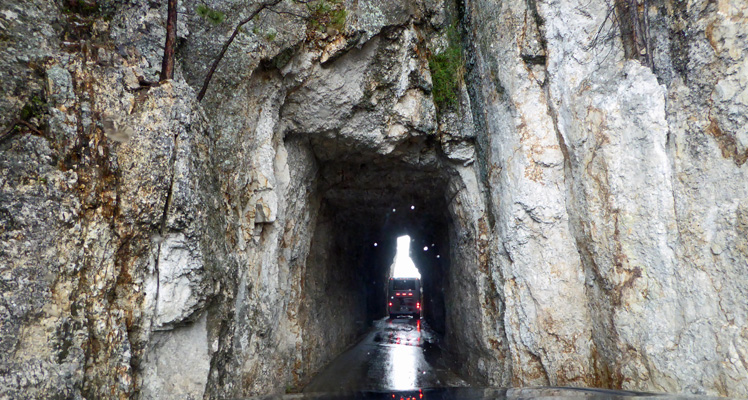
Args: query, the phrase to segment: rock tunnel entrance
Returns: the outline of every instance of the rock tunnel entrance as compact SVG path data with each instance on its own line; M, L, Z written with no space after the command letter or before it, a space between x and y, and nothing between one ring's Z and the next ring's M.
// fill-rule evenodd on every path
M318 29L317 14L305 19L285 10L309 12L306 2L185 1L180 10L205 7L228 18L215 24L199 12L180 12L175 79L157 79L162 54L164 2L82 2L99 10L68 10L59 2L27 2L31 7L4 6L8 39L8 95L0 96L4 122L0 166L0 343L1 397L48 397L235 398L284 390L282 386L302 381L353 341L372 319L384 316L384 284L399 234L413 237L412 257L421 270L426 299L424 317L451 342L465 371L488 385L590 385L740 396L748 394L746 278L748 217L745 118L746 7L737 2L694 2L705 6L644 7L644 24L654 46L643 64L621 52L617 30L600 43L594 34L611 22L610 2L556 2L422 1L333 1L345 29ZM458 113L435 107L437 81L429 64L443 50L456 55ZM207 97L198 102L194 96L207 74L216 73ZM236 42L215 58L233 26Z
M447 337L451 326L465 326L463 317L451 313L449 306L455 296L450 290L450 282L455 282L455 276L466 276L465 267L474 263L470 261L458 261L454 271L452 263L455 258L454 240L465 248L472 248L463 241L465 219L458 213L460 198L467 191L463 178L453 165L439 153L439 142L432 137L418 136L387 155L368 152L343 156L325 151L336 146L328 141L318 142L287 134L284 146L289 149L289 161L296 153L306 153L314 165L314 175L302 175L297 179L313 179L312 202L316 204L310 228L312 232L301 283L301 303L298 322L302 332L302 348L306 380L364 334L378 320L387 316L387 284L397 248L397 238L406 234L411 237L410 256L420 273L423 292L423 318L433 330ZM449 340L444 341L449 352Z
M420 168L390 160L378 162L331 162L322 164L320 170L320 210L308 262L307 290L318 283L310 273L331 276L326 281L327 287L313 290L326 290L331 301L338 304L347 304L344 308L354 315L333 317L328 323L336 324L353 318L358 329L364 329L376 319L386 316L386 285L397 248L397 238L405 234L411 237L411 257L422 275L424 302L424 318L437 330L443 333L445 328L444 279L449 267L449 252L448 215L445 190L449 178L438 168Z
M297 266L303 265L298 301L288 299L290 325L297 327L303 355L298 375L303 381L357 339L373 321L386 316L386 282L396 251L396 237L407 234L412 238L411 257L421 272L424 308L422 316L434 330L445 335L445 344L449 347L450 326L459 326L461 331L450 340L463 350L467 333L481 322L479 263L486 263L479 243L480 220L486 214L475 161L474 136L469 124L453 118L440 126L432 98L428 64L419 48L419 37L414 27L399 27L371 39L324 64L307 66L304 55L298 56L280 70L273 68L252 75L259 95L253 99L261 111L255 126L264 136L264 154L281 154L274 161L277 176L291 175L288 191L279 185L278 195L287 197L278 214L286 232L297 230L310 239L296 240L297 248L303 248L308 240L309 251L300 250L278 259L281 266L287 263L293 277ZM293 236L281 239L281 246L293 246ZM449 304L459 302L472 306L450 310ZM459 299L450 286L473 297ZM270 86L274 95L262 96Z

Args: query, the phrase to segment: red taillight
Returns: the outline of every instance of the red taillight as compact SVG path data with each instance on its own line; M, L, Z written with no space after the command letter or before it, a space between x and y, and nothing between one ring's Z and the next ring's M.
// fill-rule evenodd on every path
M420 303L417 303L417 309L420 309Z
M411 292L407 294L410 296L413 296L413 293Z
M396 296L400 296L400 293L396 293Z
M391 307L393 305L392 302L389 302L389 306Z

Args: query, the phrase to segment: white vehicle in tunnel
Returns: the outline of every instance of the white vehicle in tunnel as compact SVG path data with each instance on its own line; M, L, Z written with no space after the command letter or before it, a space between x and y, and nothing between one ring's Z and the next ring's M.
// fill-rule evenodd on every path
M390 318L406 315L410 315L416 319L420 319L422 308L421 286L419 278L390 278L388 285L388 312Z

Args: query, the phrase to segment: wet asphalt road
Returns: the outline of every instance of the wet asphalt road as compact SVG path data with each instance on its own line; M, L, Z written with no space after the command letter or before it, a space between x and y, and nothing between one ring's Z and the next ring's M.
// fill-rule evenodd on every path
M423 320L401 319L384 319L375 321L373 330L360 342L334 360L327 366L303 389L303 393L328 392L379 391L409 391L430 388L467 386L467 384L448 368L438 344L438 337Z

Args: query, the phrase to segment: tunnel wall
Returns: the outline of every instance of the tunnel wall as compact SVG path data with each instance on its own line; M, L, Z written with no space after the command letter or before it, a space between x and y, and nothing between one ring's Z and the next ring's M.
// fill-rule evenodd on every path
M494 264L491 242L492 233L486 206L485 195L478 180L479 172L475 166L457 168L450 183L447 195L451 200L448 207L450 219L449 231L450 263L444 291L446 308L446 345L454 359L456 368L471 379L485 385L502 385L511 370L502 318L503 310L503 299L496 282L500 280L500 273Z
M408 231L412 241L410 254L413 261L421 274L423 297L422 315L432 329L441 334L446 333L446 302L445 293L449 293L448 282L448 274L450 270L451 256L448 213L445 206L443 221L427 228L418 230L414 229ZM423 251L423 247L428 247L429 251Z
M323 206L315 226L310 252L306 262L306 269L301 286L303 297L303 304L300 310L300 324L303 328L302 335L303 342L304 372L300 374L300 384L353 343L368 329L367 316L367 292L372 286L367 279L369 273L362 261L365 244L358 235L340 234L348 231L336 223L334 211Z

